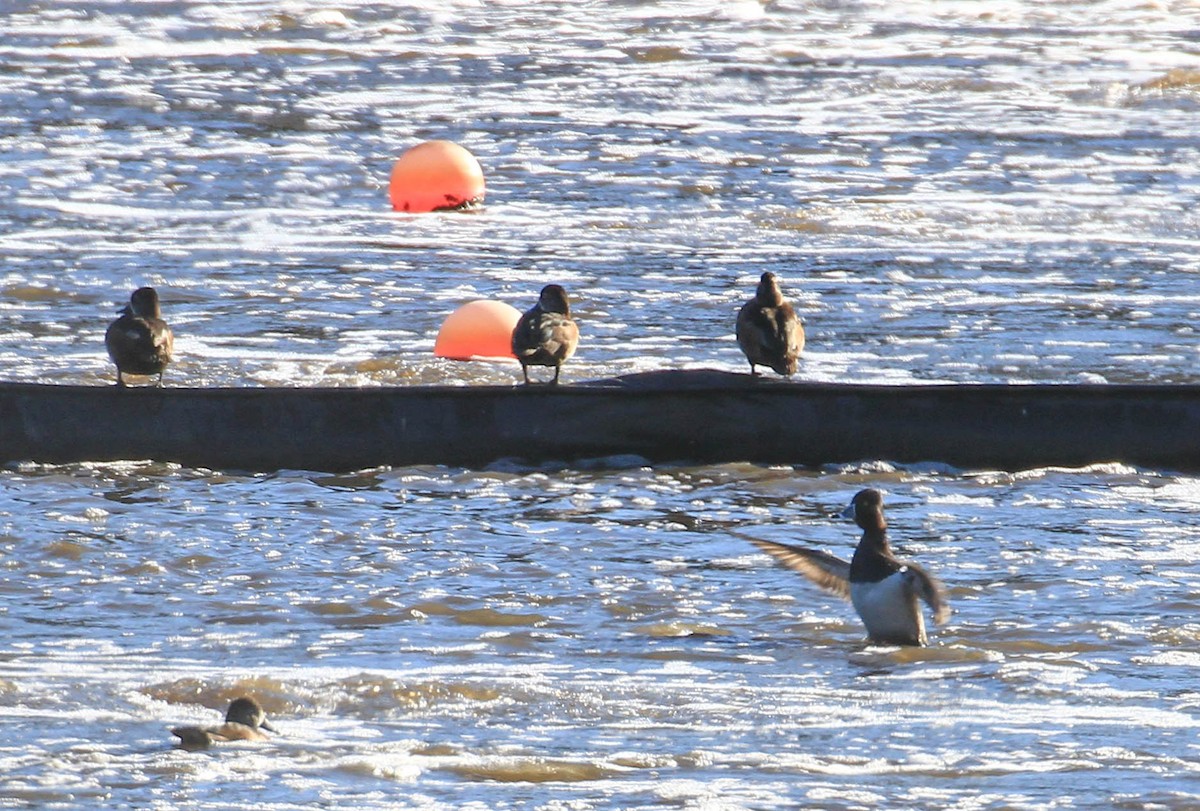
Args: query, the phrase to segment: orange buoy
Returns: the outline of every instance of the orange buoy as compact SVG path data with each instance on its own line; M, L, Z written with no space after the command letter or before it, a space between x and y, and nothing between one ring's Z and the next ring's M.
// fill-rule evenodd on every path
M506 303L492 300L476 300L463 305L448 316L442 324L435 342L434 356L457 360L468 360L484 358L512 358L512 334L521 314L517 309Z
M412 213L417 213L467 208L482 202L485 191L483 174L480 164L468 150L450 141L432 140L417 145L404 152L393 166L389 187L389 196L394 210Z

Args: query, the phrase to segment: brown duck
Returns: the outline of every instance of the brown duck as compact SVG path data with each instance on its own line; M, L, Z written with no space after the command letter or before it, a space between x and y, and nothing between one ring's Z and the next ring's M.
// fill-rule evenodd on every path
M804 330L792 307L783 297L774 274L764 271L758 284L755 297L742 306L735 325L737 342L751 365L751 376L757 375L756 365L768 366L780 375L792 375L797 371L798 361L805 344Z
M562 364L574 354L579 338L578 327L571 317L569 300L565 289L556 284L549 284L542 289L537 303L520 317L512 336L512 351L521 364L525 385L530 383L528 367L532 365L554 367L554 376L550 384L558 384Z
M156 289L149 287L141 287L133 292L120 317L109 325L105 335L105 342L108 353L117 368L117 386L125 386L123 375L158 375L157 385L161 387L163 372L172 358L173 336L169 327L162 318L160 304Z
M180 739L179 747L186 749L208 749L213 743L236 741L264 741L270 739L260 730L276 731L266 722L264 709L253 698L241 697L232 701L226 713L225 723L216 727L204 727L192 726L172 728L171 733Z

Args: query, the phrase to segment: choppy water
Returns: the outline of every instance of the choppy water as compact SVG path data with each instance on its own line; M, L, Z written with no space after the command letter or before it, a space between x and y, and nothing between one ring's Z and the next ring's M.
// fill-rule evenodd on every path
M461 302L487 296L525 307L548 280L572 291L584 338L566 381L681 365L742 370L730 323L761 271L775 270L807 322L807 380L1197 382L1200 8L1189 2L530 3L74 2L0 5L0 379L110 384L102 330L135 285L157 285L178 340L168 385L377 385L516 381L513 367L435 361L430 352L440 321ZM389 469L344 476L292 471L255 475L153 465L10 466L0 473L0 807L157 808L1186 808L1200 806L1200 579L1196 571L1200 479L1114 465L1005 474L873 463L818 470L743 466L647 468L630 459L560 469ZM852 610L771 564L745 538L804 542L848 556L856 531L829 515L862 486L884 487L897 546L943 578L956 613L925 651L867 648ZM407 217L386 209L387 171L402 148L434 136L461 141L482 160L489 204L477 215ZM196 754L171 749L169 725L215 721L229 698L244 691L259 697L280 732L271 743Z

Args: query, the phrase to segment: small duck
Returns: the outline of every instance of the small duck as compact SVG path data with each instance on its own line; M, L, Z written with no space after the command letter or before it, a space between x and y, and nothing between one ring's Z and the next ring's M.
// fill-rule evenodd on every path
M158 375L158 386L162 385L163 372L172 358L173 336L169 327L162 318L159 299L156 290L150 287L141 287L133 292L120 317L109 325L105 335L105 344L110 357L117 367L117 386L125 386L123 374L146 375Z
M171 728L171 733L180 739L179 747L190 750L207 749L214 743L236 741L264 741L270 739L259 730L277 731L266 722L264 709L253 698L241 697L232 701L227 711L224 724L217 727L201 727L193 726Z
M543 286L537 303L521 316L512 334L512 351L521 364L526 386L530 383L528 368L530 365L553 366L555 371L551 384L557 384L562 364L573 355L578 344L579 332L576 323L571 319L569 299L564 288L556 284Z
M870 639L873 643L922 646L927 644L925 625L918 598L924 601L932 611L935 622L942 624L949 618L950 610L941 586L936 580L915 564L900 561L894 557L887 539L882 493L874 489L866 489L857 493L840 516L853 519L864 532L850 563L823 552L796 546L755 539L754 544L789 568L802 574L818 586L838 596L850 599L866 628Z
M782 296L775 274L764 271L757 286L755 297L743 305L737 316L736 325L737 342L750 363L752 376L757 376L756 365L768 366L779 374L789 376L797 372L798 360L805 344L804 329L793 308Z

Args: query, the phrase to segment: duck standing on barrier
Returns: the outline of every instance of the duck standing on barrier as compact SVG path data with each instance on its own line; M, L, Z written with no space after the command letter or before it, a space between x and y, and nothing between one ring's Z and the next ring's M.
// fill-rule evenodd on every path
M123 375L158 375L157 386L161 386L163 372L172 359L173 347L173 333L162 317L158 294L153 287L141 287L133 292L120 317L110 324L105 335L105 342L108 353L117 368L117 386L125 386Z
M569 298L564 288L556 284L543 286L537 303L521 316L512 334L512 352L521 364L525 385L530 383L528 367L532 365L554 367L554 376L550 383L558 384L562 364L574 354L579 338L579 329L571 317Z
M736 321L736 339L751 366L751 376L757 376L757 365L767 366L779 374L789 376L796 373L805 342L804 329L792 306L784 299L774 274L768 271L763 273L756 289L755 297L742 306Z

